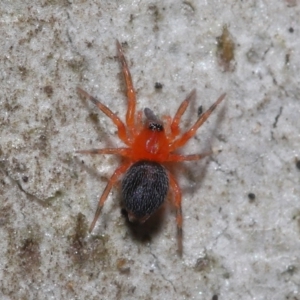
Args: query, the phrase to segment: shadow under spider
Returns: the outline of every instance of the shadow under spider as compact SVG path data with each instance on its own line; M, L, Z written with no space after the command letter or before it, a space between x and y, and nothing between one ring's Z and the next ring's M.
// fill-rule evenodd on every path
M158 234L159 234L162 229L166 216L166 205L168 205L168 203L164 203L152 216L143 223L137 222L139 221L133 222L129 221L127 212L124 207L123 209L122 207L121 212L126 221L126 225L129 230L130 234L130 235L134 240L139 242L143 244L146 243L151 242L152 238Z

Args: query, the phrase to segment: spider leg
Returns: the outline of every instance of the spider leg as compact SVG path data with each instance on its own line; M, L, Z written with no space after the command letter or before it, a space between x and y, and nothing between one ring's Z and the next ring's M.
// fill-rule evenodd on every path
M142 120L143 116L143 111L138 111L137 115L136 126L139 131L141 131L143 127L143 118Z
M193 89L186 98L181 104L178 109L175 115L171 124L171 130L173 139L174 138L179 135L180 132L179 125L182 115L183 115L192 99L195 98L196 94L196 90L194 89Z
M100 110L110 118L117 127L118 131L118 135L119 137L125 144L130 145L130 141L127 135L126 129L124 124L119 118L116 114L115 114L107 107L95 98L87 93L87 92L78 87L77 88L77 92L83 97L87 98L93 102Z
M181 195L181 191L177 182L171 173L169 172L168 176L169 176L170 185L172 189L174 198L174 202L176 210L177 233L178 252L181 257L182 255L183 250L182 237L182 225L183 221L182 216L181 199L182 201Z
M124 157L130 157L131 155L131 150L128 148L105 148L101 149L97 149L81 150L76 151L76 153L87 154L92 154L90 155L97 154L115 154L120 155Z
M171 129L172 117L167 115L163 115L162 118L164 130L169 141L171 142L173 139L171 133Z
M124 77L126 85L127 91L128 107L126 115L126 123L130 131L130 132L134 132L135 128L134 129L135 124L134 115L135 117L136 100L136 96L130 72L124 55L122 47L118 40L116 41L117 45L117 48L118 52L119 60L121 64Z
M169 156L167 161L170 162L176 162L189 161L193 161L202 159L207 156L211 155L214 152L210 151L208 152L207 152L199 154L186 155L174 154L171 153Z
M181 147L186 144L187 141L196 134L197 129L207 120L210 115L221 102L225 97L226 95L225 93L221 95L217 100L206 112L201 115L193 126L178 139L173 142L169 147L170 151L173 151L178 148Z
M90 233L94 229L96 222L99 217L105 201L107 198L109 194L111 189L115 183L116 183L120 176L122 174L126 171L131 164L131 162L129 162L122 165L118 168L117 168L112 176L108 182L99 200L96 212L93 220L90 226L89 231Z

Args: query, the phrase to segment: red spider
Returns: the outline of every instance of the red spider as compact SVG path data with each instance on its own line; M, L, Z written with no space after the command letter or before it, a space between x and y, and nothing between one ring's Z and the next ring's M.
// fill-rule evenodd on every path
M182 134L179 127L180 121L192 98L194 98L196 93L195 88L181 104L176 113L174 118L166 116L163 123L148 107L144 109L145 119L142 123L142 111L139 111L136 116L136 96L132 81L130 72L120 44L117 40L117 50L127 88L128 107L126 115L126 125L107 107L79 87L76 89L80 95L89 99L105 114L113 121L117 128L119 137L127 147L119 148L108 148L76 151L79 153L86 154L116 154L123 157L122 164L115 170L99 200L95 216L89 230L90 233L93 229L111 189L119 179L121 175L125 173L124 179L122 181L122 192L123 202L130 221L136 220L142 223L146 221L161 205L164 201L170 188L172 189L176 211L177 232L178 242L178 249L180 256L182 253L182 221L181 198L181 191L175 178L163 164L171 162L178 162L199 160L212 153L210 152L201 154L185 155L178 154L174 151L183 146L195 135L197 130L207 119L220 102L224 99L225 94L222 94L217 100L205 113L201 114L193 126L187 131Z

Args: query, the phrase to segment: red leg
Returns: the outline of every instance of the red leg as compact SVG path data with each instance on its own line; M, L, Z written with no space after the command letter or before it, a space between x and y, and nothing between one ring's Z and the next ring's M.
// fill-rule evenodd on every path
M174 198L174 202L176 210L177 233L178 251L179 255L182 256L183 249L182 240L182 224L183 220L182 218L181 199L181 191L178 184L172 174L169 172L168 176L169 176L170 185L172 189Z
M119 60L121 64L124 77L127 89L128 107L126 115L126 123L129 128L130 131L133 132L135 128L135 119L134 121L135 114L136 100L136 96L131 76L126 60L124 56L123 50L120 43L116 40L119 59Z
M138 111L137 115L136 126L137 130L140 131L143 129L143 111Z
M105 148L101 149L97 149L81 150L76 151L76 153L87 154L92 154L90 155L97 154L115 154L120 155L124 157L130 157L131 155L131 150L128 148Z
M211 150L210 152L208 152L200 154L185 155L175 154L170 154L167 161L170 162L175 162L190 161L199 160L203 158L212 154Z
M118 135L119 137L125 144L130 145L130 141L129 141L124 123L120 120L118 116L112 112L109 108L104 105L95 98L83 90L81 88L77 87L77 92L83 97L85 97L92 101L98 108L112 120L117 127L118 131Z
M118 180L121 174L123 174L128 168L131 164L132 163L126 163L117 168L112 176L108 182L106 187L104 190L104 191L99 200L96 212L93 220L90 226L89 231L90 233L93 230L97 220L99 217L103 206L105 201L107 198L110 191L113 186Z
M214 110L221 102L224 98L225 98L226 94L222 94L217 100L206 112L201 115L193 126L178 139L173 142L170 147L170 151L174 151L176 149L185 145L188 140L195 135L197 130L207 119Z
M196 95L196 91L194 88L187 97L181 104L176 113L173 119L171 126L171 130L173 138L174 138L179 135L180 131L179 126L180 121L182 116L186 110L190 102Z

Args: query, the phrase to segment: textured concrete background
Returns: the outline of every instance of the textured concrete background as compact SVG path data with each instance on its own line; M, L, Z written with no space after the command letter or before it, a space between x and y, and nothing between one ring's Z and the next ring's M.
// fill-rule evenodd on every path
M265 299L300 299L300 240L300 120L300 4L298 0L237 1L9 1L1 0L0 5L0 74L1 78L0 105L1 142L0 147L0 299ZM193 139L182 151L186 153L199 153L213 147L214 155L202 161L173 167L183 191L184 237L184 253L182 259L176 255L176 227L174 211L167 201L163 209L143 227L129 225L121 211L119 188L113 189L93 233L88 235L87 229L94 215L98 199L120 159L113 156L87 156L75 154L74 150L123 145L116 137L116 130L112 123L90 103L81 99L76 92L77 85L98 97L123 119L126 108L123 79L116 56L115 39L123 43L137 93L139 110L148 106L159 115L174 114L180 103L193 88L197 88L197 98L191 105L182 124L185 129L196 119L199 105L205 110L225 91L227 97ZM155 89L155 82L163 83L162 89Z

